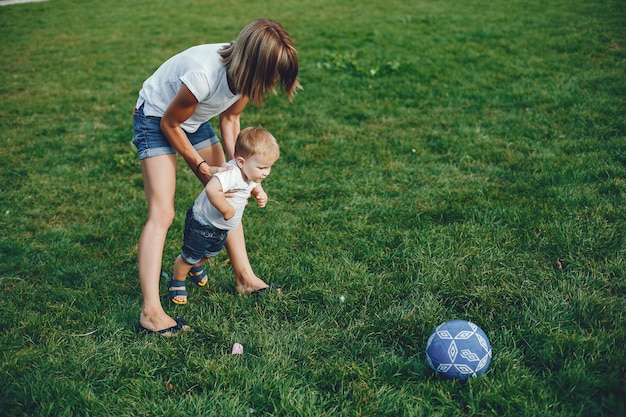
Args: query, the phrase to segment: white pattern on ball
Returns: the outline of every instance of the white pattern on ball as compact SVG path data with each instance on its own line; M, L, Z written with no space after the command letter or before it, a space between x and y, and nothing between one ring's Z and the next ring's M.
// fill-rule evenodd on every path
M426 350L426 359L429 366L436 372L447 378L456 378L464 380L484 374L489 366L492 356L492 350L488 337L479 326L471 322L463 320L452 320L441 324L432 332L428 340Z

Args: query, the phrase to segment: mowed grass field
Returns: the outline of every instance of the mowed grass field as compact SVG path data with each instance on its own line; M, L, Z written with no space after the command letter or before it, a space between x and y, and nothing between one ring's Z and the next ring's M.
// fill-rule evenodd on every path
M218 2L210 0L98 1L54 0L0 7L0 415L17 416L624 416L626 391L625 259L626 193L626 9L622 1L456 0L385 1L295 0ZM264 185L271 200L265 210L249 204L244 220L249 256L257 275L282 286L282 292L253 297L237 296L226 252L208 263L209 286L189 287L189 305L172 306L162 281L162 301L169 315L183 315L194 331L172 339L136 332L141 302L137 273L136 244L147 213L139 164L132 144L132 110L143 81L168 57L195 44L231 41L246 24L262 16L281 21L297 43L303 88L292 102L271 95L263 107L249 106L242 118L242 126L261 125L277 136L283 153ZM455 318L477 323L492 341L493 359L486 375L465 382L438 378L425 363L425 345L434 326ZM180 158L175 219L165 246L163 271L170 274L180 248L184 213L202 187ZM233 343L243 344L244 355L230 355Z

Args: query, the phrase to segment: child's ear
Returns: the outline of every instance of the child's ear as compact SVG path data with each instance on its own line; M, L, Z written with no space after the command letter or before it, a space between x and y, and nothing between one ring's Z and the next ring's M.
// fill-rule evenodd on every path
M245 158L244 158L240 156L238 157L236 157L236 161L239 168L243 168L243 166L245 163Z

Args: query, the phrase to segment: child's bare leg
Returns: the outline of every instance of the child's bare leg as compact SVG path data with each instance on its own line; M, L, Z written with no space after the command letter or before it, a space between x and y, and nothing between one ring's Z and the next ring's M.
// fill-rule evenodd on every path
M204 268L202 268L202 267L207 260L209 258L203 257L201 261L191 267L189 272L187 273L191 277L199 277L203 275L204 273L204 277L199 281L195 280L193 281L197 283L197 285L202 286L206 285L207 281L208 281L208 277Z
M174 267L173 280L181 282L185 282L188 274L192 267L192 266L184 261L180 255L176 259ZM187 300L186 296L179 295L173 298L180 303L185 303Z
M242 225L241 224L236 228L229 231L225 246L228 252L230 259L236 278L236 290L241 294L248 294L269 287L266 283L255 274L249 262L245 244L245 239Z

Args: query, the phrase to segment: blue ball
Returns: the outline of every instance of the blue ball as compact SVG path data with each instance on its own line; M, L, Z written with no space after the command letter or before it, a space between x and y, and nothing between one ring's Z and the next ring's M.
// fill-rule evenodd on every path
M426 359L429 366L437 373L447 378L466 380L470 377L480 376L485 373L491 361L492 355L492 349L488 338L481 328L475 324L464 320L452 320L440 324L431 334L426 345Z

